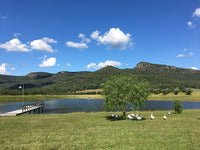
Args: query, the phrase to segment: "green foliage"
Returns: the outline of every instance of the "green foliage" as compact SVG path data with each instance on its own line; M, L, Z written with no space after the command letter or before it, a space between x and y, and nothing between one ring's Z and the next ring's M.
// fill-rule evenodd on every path
M143 105L144 105L144 103L150 93L150 91L149 84L146 82L139 81L136 76L131 75L123 76L122 75L117 77L115 76L113 76L109 79L102 85L103 89L103 94L105 95L105 99L106 101L104 106L108 109L112 109L112 110L117 107L123 110L123 114L125 115L125 110L127 106L129 103L133 106L137 108L138 108Z
M192 91L191 89L186 89L185 94L187 95L191 95Z
M152 64L143 62L138 64L135 68L131 69L120 69L110 66L108 66L94 72L69 72L65 71L54 74L50 73L40 72L31 73L25 76L18 76L0 75L0 90L7 90L5 89L14 90L19 90L19 84L24 83L25 89L25 94L62 94L75 93L75 91L81 91L87 89L96 89L100 88L100 85L105 82L108 77L112 76L116 76L123 75L132 74L137 76L139 80L144 80L148 81L152 89L158 89L152 92L156 94L160 94L162 89L174 89L179 86L181 92L185 92L187 88L200 88L200 71L188 69L178 68L171 66ZM12 95L16 94L16 91L2 91L3 94L7 95L11 94ZM167 94L166 90L163 94Z
M177 95L178 95L180 91L179 87L178 87L174 89L174 94Z
M170 93L172 91L168 88L167 88L163 90L163 95L166 95Z
M179 101L175 100L174 103L174 107L175 113L179 113L177 114L182 113L183 109L183 106L181 101Z

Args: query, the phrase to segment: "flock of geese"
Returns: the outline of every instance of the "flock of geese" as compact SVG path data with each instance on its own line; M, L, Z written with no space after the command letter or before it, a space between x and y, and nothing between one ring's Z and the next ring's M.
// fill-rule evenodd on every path
M129 115L129 114L128 112L127 119L134 120L132 119L142 120L142 117L138 114L138 110L136 115L136 117L133 113ZM114 119L118 119L119 117L119 115L112 114L112 116ZM155 120L155 118L153 114L154 113L151 113L150 118L151 120ZM166 120L167 120L167 118L166 114L164 114L163 119ZM172 112L168 112L168 115L172 114L170 113Z

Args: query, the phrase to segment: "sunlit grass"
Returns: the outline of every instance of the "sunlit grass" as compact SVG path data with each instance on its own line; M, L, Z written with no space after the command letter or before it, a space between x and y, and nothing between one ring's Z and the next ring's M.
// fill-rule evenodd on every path
M144 111L138 113L146 120L139 121L133 120L113 120L108 119L112 112L84 113L55 114L53 115L23 115L15 117L0 117L0 149L116 149L156 149L181 149L179 150L189 149L198 150L200 146L200 121L198 118L200 114L200 110L184 110L182 114L172 114L165 120L162 118L166 111L154 111L155 120L150 120L150 111ZM121 112L115 112L115 114L121 114Z
M21 95L16 95L12 96L8 95L0 95L0 103L7 102L22 102L22 100L27 101L45 100L56 99L92 99L103 99L105 98L101 95L96 94L94 95L90 94L85 95L85 94L83 95L25 95L24 97ZM185 95L185 93L181 92L177 95L175 95L172 93L166 95L160 94L154 95L156 94L151 94L148 98L148 100L167 100L171 101L175 100L186 101L200 101L200 90L196 89L195 91L194 89L191 95Z
M200 101L200 91L196 90L194 91L193 91L191 95L185 95L185 93L181 92L177 95L174 95L174 93L169 93L171 94L163 95L162 93L160 94L156 94L158 95L154 94L151 94L148 98L148 100L173 100L188 101Z

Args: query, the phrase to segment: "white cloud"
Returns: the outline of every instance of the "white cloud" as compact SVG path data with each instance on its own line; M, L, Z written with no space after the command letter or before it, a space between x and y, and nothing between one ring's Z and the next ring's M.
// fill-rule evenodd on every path
M30 51L29 47L25 44L22 44L20 40L17 38L15 38L5 43L0 45L0 48L6 49L6 51L10 51L21 52L29 52Z
M78 36L78 38L81 38L82 40L82 42L90 43L92 41L90 39L86 38L87 37L83 34L81 32Z
M128 34L130 33L125 34L118 28L111 28L109 31L104 33L104 35L100 36L100 32L96 30L97 31L95 31L91 34L91 38L98 41L100 44L109 45L109 48L120 48L122 50L126 49L128 43L130 45L133 45L129 43L133 43L131 41L131 34Z
M191 67L192 70L197 70L199 69L195 67Z
M194 14L193 12L193 17L200 17L200 8L196 8Z
M87 67L88 69L93 68L97 67L96 66L96 63L91 62L91 63L87 65Z
M71 41L67 41L66 44L68 47L78 48L83 49L88 48L87 44L85 43L75 43Z
M190 21L186 23L188 24L187 25L191 28L195 27L194 26L194 24Z
M6 70L7 63L6 65L6 63L2 63L0 66L0 74L6 75L9 74Z
M195 55L193 54L195 53L191 52L187 55L190 56Z
M43 40L44 42L49 43L57 43L57 41L49 38L48 37L44 37Z
M180 54L175 57L185 57L185 55L184 54Z
M116 61L112 61L111 59L111 61L107 60L107 61L99 63L97 66L96 63L91 62L91 63L87 65L87 67L88 69L93 68L98 69L103 68L107 66L111 66L120 67L121 65L121 63Z
M74 42L70 41L67 41L66 44L69 48L70 47L82 49L88 48L87 44L85 43L89 43L92 41L90 39L86 38L86 35L81 33L79 33L78 38L81 38L83 40L79 43Z
M31 49L40 50L38 51L43 51L52 52L52 53L56 51L52 49L51 45L47 44L48 43L56 43L58 42L54 40L47 37L45 37L42 39L35 40L30 43L31 47Z
M56 58L51 57L47 59L45 58L47 58L46 54L43 58L43 60L41 64L39 64L39 67L50 67L55 66L56 62Z
M73 66L69 63L65 64L68 66L66 67L70 67Z

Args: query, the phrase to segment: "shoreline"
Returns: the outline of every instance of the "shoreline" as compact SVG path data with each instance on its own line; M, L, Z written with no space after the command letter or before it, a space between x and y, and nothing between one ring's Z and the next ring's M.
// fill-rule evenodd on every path
M101 95L95 94L97 95L25 95L24 97L21 95L13 95L15 96L7 95L0 95L0 103L15 102L23 102L21 101L28 102L40 100L45 100L62 99L103 99L105 98ZM177 95L175 96L171 94L167 95L153 95L153 94L149 96L148 101L172 101L176 100L183 101L200 102L200 96L199 91L197 94L191 95Z

